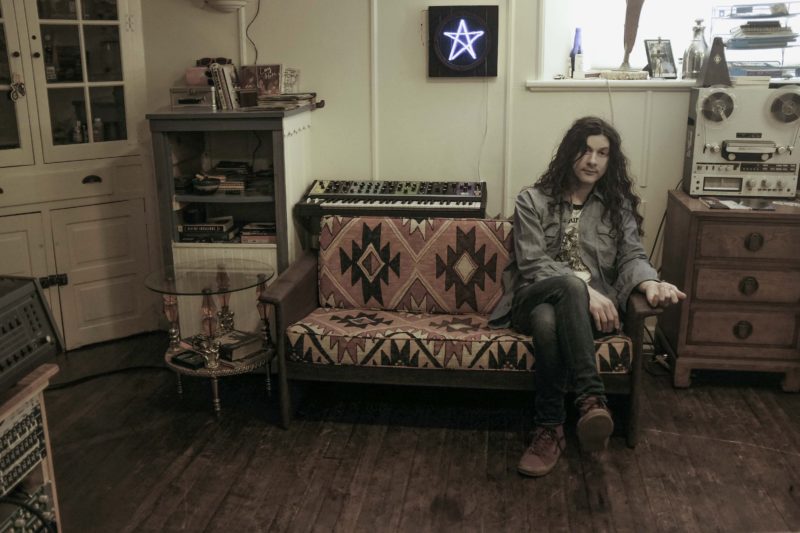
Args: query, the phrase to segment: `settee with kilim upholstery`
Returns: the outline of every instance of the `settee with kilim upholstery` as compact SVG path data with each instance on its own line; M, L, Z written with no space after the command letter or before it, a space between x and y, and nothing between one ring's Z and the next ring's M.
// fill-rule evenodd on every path
M287 269L261 296L263 302L274 306L282 424L288 426L292 414L288 380L313 380L517 390L534 389L535 354L531 338L509 329L490 329L487 318L502 295L501 276L513 255L512 223L507 220L479 219L424 219L326 216L322 219L318 250L309 250ZM627 394L627 442L631 447L637 443L642 364L642 340L645 317L659 313L638 293L631 296L623 319L624 333L595 340L597 366L609 394Z

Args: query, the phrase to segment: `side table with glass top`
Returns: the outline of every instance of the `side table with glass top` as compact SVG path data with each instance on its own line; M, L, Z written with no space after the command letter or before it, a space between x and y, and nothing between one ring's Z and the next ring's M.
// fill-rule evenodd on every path
M151 273L144 280L149 289L162 295L164 313L170 324L169 335L170 343L164 357L168 367L175 371L178 381L178 394L183 395L181 375L209 378L211 382L214 412L219 416L221 412L218 383L220 377L248 373L266 366L266 390L271 394L271 382L269 364L276 353L270 335L270 326L266 306L259 298L266 287L266 283L274 276L274 268L266 263L241 259L219 259L167 266ZM256 303L261 319L261 345L259 349L239 360L225 360L220 357L220 338L234 330L234 314L229 307L230 293L256 288ZM201 296L200 318L203 332L189 339L182 339L179 327L178 296ZM185 353L196 353L202 360L202 365L195 368L178 363L175 358Z

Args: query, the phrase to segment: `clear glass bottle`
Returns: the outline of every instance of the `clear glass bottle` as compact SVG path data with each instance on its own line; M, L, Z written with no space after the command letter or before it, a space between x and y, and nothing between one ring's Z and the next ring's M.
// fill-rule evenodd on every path
M93 120L93 125L92 129L94 142L102 142L104 139L104 126L101 118L96 116Z
M708 46L705 40L704 34L705 28L703 25L703 19L695 19L695 25L693 28L693 38L686 50L683 57L682 74L682 79L695 79L699 77L706 57L708 53Z

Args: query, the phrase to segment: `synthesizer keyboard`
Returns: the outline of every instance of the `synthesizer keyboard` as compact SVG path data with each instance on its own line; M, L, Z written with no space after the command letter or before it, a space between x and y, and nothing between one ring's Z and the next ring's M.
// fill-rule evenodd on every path
M485 218L486 188L484 182L447 182L391 181L325 180L316 180L304 197L294 208L296 214L308 231L314 234L319 233L319 219L326 215L404 216L414 218L444 217L451 218Z

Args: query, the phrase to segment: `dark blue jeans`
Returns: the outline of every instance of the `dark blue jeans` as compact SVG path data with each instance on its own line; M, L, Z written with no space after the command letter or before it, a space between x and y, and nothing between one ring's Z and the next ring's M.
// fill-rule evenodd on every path
M540 425L554 425L563 424L565 419L564 397L567 391L569 376L573 379L577 403L589 396L598 396L605 399L604 386L596 368L594 342L595 333L589 312L588 291L585 282L575 276L562 276L539 281L524 287L514 295L512 306L512 325L516 330L533 337L535 356L535 424Z

